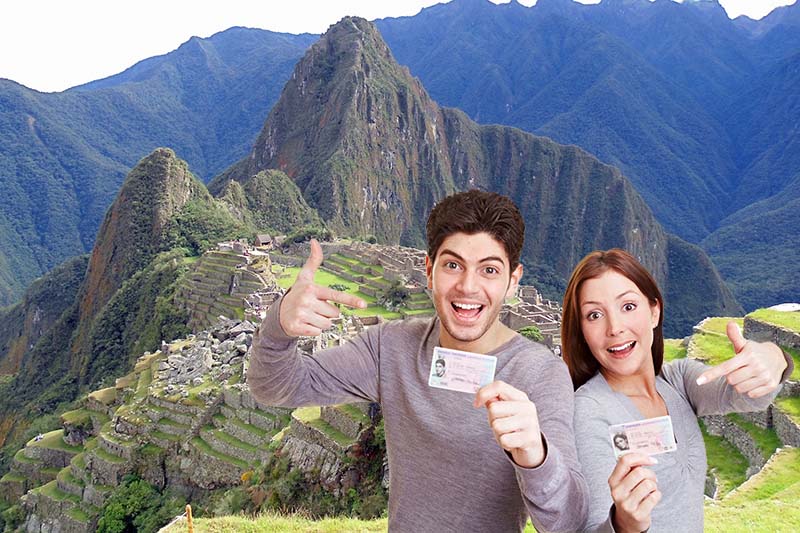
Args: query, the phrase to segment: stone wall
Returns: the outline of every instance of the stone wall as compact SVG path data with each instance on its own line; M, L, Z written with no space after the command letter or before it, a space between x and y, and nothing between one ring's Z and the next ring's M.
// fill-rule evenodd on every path
M741 452L745 457L750 465L746 473L748 477L761 470L766 461L750 434L736 424L725 416L721 415L710 415L701 417L709 434L719 437L723 437Z
M800 426L788 415L782 412L778 409L773 409L773 420L775 431L783 444L796 447L800 447Z
M762 342L767 341L771 341L779 345L800 349L800 333L792 331L786 328L762 322L745 316L744 323L744 336L750 339Z

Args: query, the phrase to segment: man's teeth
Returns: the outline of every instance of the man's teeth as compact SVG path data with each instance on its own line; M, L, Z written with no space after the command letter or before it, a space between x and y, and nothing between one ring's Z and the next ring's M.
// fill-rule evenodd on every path
M461 309L470 310L478 309L482 306L479 304L471 304L457 303L453 303L454 306Z
M613 352L619 352L630 348L634 345L635 341L631 341L621 346L620 346L608 348L608 351Z

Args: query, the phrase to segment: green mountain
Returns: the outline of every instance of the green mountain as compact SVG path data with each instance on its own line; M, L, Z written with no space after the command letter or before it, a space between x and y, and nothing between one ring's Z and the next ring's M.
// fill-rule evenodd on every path
M8 377L0 381L0 443L5 443L4 453L18 446L32 420L40 414L52 412L58 405L74 400L80 392L110 382L129 368L140 353L157 349L163 339L172 339L188 333L187 316L172 301L188 268L189 256L220 240L251 235L254 231L232 217L227 206L213 199L200 181L189 172L187 163L177 158L172 150L158 148L131 170L114 202L107 213L91 255L73 259L51 271L31 285L21 302L0 312L0 345L4 348L0 368Z
M128 170L144 155L161 146L171 146L186 157L195 173L209 178L245 154L297 59L316 37L308 35L296 36L234 27L208 39L193 38L172 53L142 61L121 74L60 93L42 94L8 80L0 80L0 177L4 192L0 201L0 306L17 301L28 283L67 258L90 251L100 225Z
M374 26L360 18L346 18L329 29L298 64L266 122L250 154L209 183L209 190L218 193L263 172L277 169L293 180L310 206L316 208L326 224L340 234L354 236L373 235L384 242L423 247L426 215L434 203L450 192L477 187L510 195L521 208L529 235L522 254L530 280L556 299L575 263L590 250L620 246L632 251L651 269L663 285L672 313L667 314L670 331L685 331L702 316L723 311L735 313L739 308L707 257L699 249L665 233L633 186L617 169L604 164L577 147L567 146L510 127L478 125L459 110L442 108L432 101L420 83L397 63ZM702 298L685 286L705 286Z

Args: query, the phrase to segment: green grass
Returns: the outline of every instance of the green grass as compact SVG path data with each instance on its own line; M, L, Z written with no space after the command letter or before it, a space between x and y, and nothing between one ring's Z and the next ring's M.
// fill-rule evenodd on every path
M703 331L720 335L727 337L727 333L726 330L728 322L732 320L736 322L742 330L743 328L744 319L736 317L713 317L706 320L702 327Z
M23 482L27 479L18 472L8 471L1 479L0 477L0 482Z
M216 438L222 441L230 446L242 449L256 455L259 450L258 448L250 444L240 440L228 434L221 430L214 429L213 427L207 426L205 429L209 430Z
M746 420L740 415L736 413L725 415L743 429L753 438L758 448L765 460L770 458L777 448L782 446L781 442L774 430L762 428Z
M800 424L800 397L784 397L776 399L775 404L779 409L781 411L787 414L796 424Z
M72 464L77 468L81 470L86 470L85 453L80 453L73 457L70 462Z
M45 495L56 501L64 501L68 500L76 504L79 504L81 500L78 496L61 491L57 486L57 482L54 480L40 487L38 490Z
M98 390L93 392L89 394L89 397L99 402L104 405L109 405L115 401L117 397L117 391L115 387L110 387Z
M67 515L76 520L84 523L89 522L89 515L79 507L74 507L68 511L67 510Z
M701 420L700 425L705 444L709 470L714 470L717 479L718 497L722 497L741 484L747 479L746 474L749 464L747 460L735 446L722 437L708 435Z
M285 516L271 513L267 513L255 518L250 518L239 516L234 516L206 519L197 519L193 521L195 532L200 533L221 533L226 532L251 533L386 533L388 526L387 518L367 521L348 518L327 518L320 520L315 520L298 516ZM165 529L165 533L182 533L186 531L186 521L182 520Z
M316 428L340 445L346 447L352 444L353 440L323 420L321 418L321 412L320 407L312 406L314 407L305 407L296 409L293 413L293 416L310 427Z
M748 318L752 318L759 321L775 325L784 327L795 332L800 333L800 312L785 312L766 309L759 309L747 315Z
M152 443L148 443L141 448L140 452L143 456L152 457L160 455L164 453L164 449Z
M164 440L168 440L174 442L180 442L182 437L175 435L166 433L158 430L155 430L150 433L155 437Z
M83 446L76 446L68 445L63 439L64 434L63 429L59 429L46 433L41 440L35 442L35 438L30 440L27 444L29 446L60 450L78 453L84 450Z
M97 447L93 453L100 458L106 461L106 462L118 464L127 462L125 459L107 452L104 448Z
M76 409L78 410L67 411L60 416L62 423L69 424L75 426L86 426L91 425L91 412L86 409Z
M664 344L664 362L685 358L687 351L686 347L682 345L683 341L679 339L665 339Z
M243 516L229 516L213 518L201 518L193 520L194 530L198 533L326 533L385 533L388 528L388 520L384 518L369 520L359 520L354 518L338 517L331 517L315 520L299 515L284 515L272 512L267 512L255 518L251 518ZM162 530L166 533L182 533L186 531L186 521L182 520ZM531 533L535 531L529 520L524 533Z
M234 457L223 454L215 450L200 437L196 437L191 440L193 445L205 454L216 458L227 463L233 464L243 470L247 469L249 465L246 462Z
M18 462L22 463L31 464L39 462L39 460L28 457L24 454L24 449L21 449L15 453L14 459Z
M147 396L148 388L152 380L152 370L148 367L140 373L134 398L136 400L142 400Z
M700 333L692 336L691 342L695 347L694 356L702 359L712 366L717 365L733 357L734 353L733 346L727 337L720 336L716 334L708 334Z
M783 348L792 358L794 362L794 370L788 379L795 381L800 381L800 349L787 347L784 346Z
M751 532L795 532L800 524L800 508L797 504L800 499L800 448L784 448L778 452L770 464L730 495L718 502L708 502L705 507L705 531L712 532L746 531Z
M270 432L256 426L247 423L235 417L230 419L225 419L231 423L241 428L262 438L267 438ZM225 418L224 416L221 418Z
M66 467L61 469L57 475L57 479L64 482L82 487L84 487L86 483L82 480L75 477L71 472L70 467Z
M365 424L369 424L370 420L368 416L355 406L351 404L343 404L338 406L336 408L345 413L349 416L355 420Z

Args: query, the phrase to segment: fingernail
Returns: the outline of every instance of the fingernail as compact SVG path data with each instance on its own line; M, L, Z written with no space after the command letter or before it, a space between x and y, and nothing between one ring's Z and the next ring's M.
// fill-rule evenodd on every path
M702 376L699 376L696 381L697 385L702 385L706 383L707 381L706 377Z
M658 460L655 458L651 456L650 459L652 463L650 464L658 464Z

